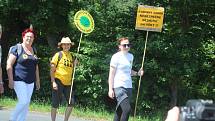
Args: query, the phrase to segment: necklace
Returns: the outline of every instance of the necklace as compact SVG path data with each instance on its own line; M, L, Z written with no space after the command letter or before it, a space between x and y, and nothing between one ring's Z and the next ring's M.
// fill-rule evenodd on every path
M32 51L32 47L26 47L23 43L22 46L25 52L29 55L33 55Z

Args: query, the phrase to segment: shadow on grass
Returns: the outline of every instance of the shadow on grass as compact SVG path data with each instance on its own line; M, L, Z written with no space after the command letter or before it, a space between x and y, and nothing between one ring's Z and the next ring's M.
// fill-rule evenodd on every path
M7 108L5 106L1 106L0 104L0 110L3 110Z

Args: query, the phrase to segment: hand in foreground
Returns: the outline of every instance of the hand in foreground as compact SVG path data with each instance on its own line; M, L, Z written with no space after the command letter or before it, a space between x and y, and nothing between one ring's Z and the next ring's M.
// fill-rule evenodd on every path
M178 107L174 106L176 107L174 107L168 111L168 113L167 117L165 121L178 121L179 119L179 115L180 111Z

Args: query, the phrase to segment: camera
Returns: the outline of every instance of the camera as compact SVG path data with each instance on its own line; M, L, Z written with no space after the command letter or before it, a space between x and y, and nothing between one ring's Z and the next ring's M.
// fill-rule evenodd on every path
M179 121L215 121L215 105L212 100L193 99L192 100L188 100L186 104L186 106L182 106L180 109Z

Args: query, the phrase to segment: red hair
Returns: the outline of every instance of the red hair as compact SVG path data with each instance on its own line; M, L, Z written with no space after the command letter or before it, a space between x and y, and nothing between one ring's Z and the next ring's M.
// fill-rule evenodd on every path
M33 30L28 28L29 29L25 29L22 33L22 39L24 37L26 33L30 32L31 33L35 36L35 34Z
M129 40L128 37L121 37L123 38L119 38L118 41L119 45L121 42L121 41L125 40Z

